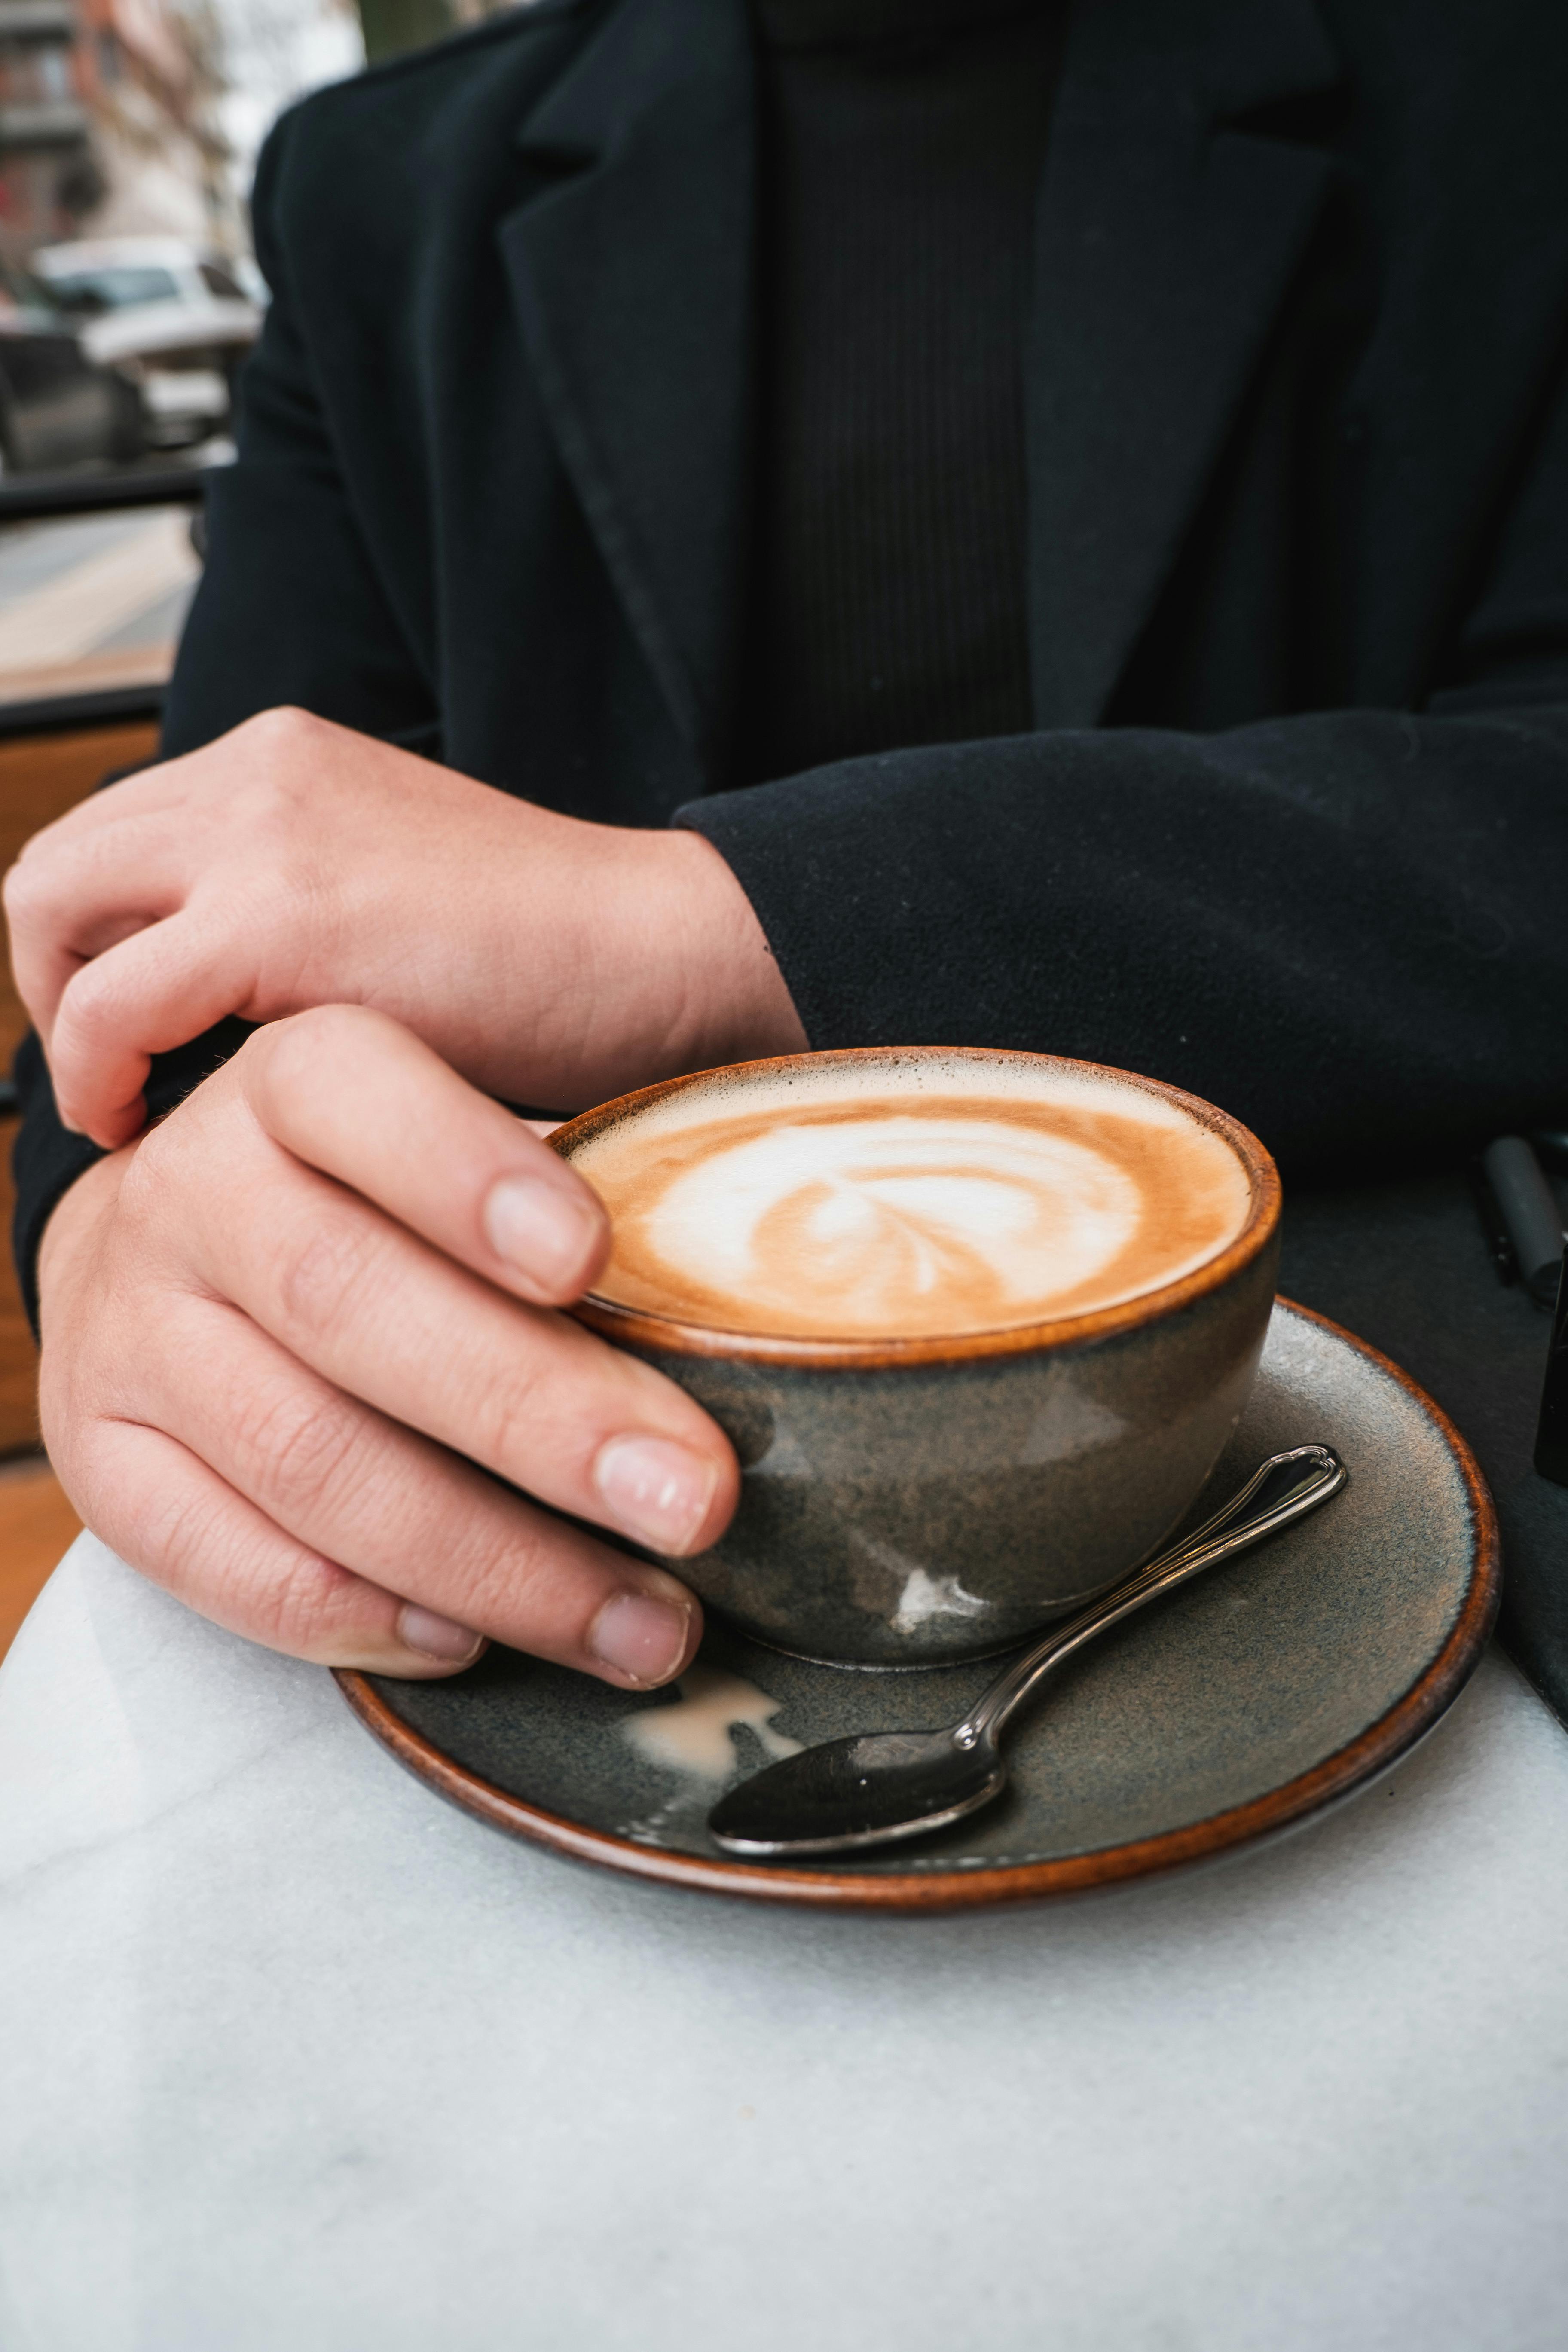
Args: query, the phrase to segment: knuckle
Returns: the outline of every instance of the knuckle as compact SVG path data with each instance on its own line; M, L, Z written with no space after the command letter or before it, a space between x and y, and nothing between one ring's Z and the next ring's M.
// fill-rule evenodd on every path
M282 705L256 715L236 730L233 740L239 759L204 780L203 796L219 813L229 840L243 839L247 857L288 853L305 795L317 780L331 729L328 723L300 709Z
M604 1580L574 1572L574 1564L544 1531L529 1533L514 1530L509 1539L489 1544L471 1557L457 1584L462 1595L458 1612L466 1622L523 1640L574 1615L574 1599L587 1616L601 1596Z
M359 1580L349 1571L306 1546L298 1545L260 1517L238 1526L220 1492L202 1491L171 1496L157 1523L144 1529L143 1554L168 1563L182 1593L205 1612L243 1630L247 1636L289 1654L310 1657L327 1643L346 1597L359 1590Z
M263 1123L273 1128L281 1119L292 1124L331 1088L334 1099L345 1077L359 1075L389 1025L385 1015L361 1006L339 1003L313 1007L276 1019L252 1034L234 1058L239 1079Z
M243 1547L232 1543L232 1530L226 1526L222 1488L177 1481L142 1494L137 1515L137 1549L140 1559L162 1577L176 1576L188 1589L243 1574Z
M119 1042L125 1014L121 992L111 971L106 975L101 964L96 961L85 965L68 982L58 1003L52 1041L54 1055L60 1059L70 1054L94 1055Z
M3 889L4 912L14 933L29 933L47 923L51 915L54 859L45 851L29 857L25 851L23 859L11 866L5 876Z
M188 1204L193 1198L210 1194L216 1175L232 1176L233 1156L226 1153L215 1169L200 1089L144 1133L126 1163L115 1204L116 1223L134 1252L145 1252L153 1234L189 1234Z
M465 1402L465 1423L472 1428L475 1453L479 1459L504 1468L539 1463L542 1435L549 1435L548 1450L559 1467L564 1467L568 1450L562 1427L561 1399L552 1393L548 1368L539 1357L521 1352L500 1378L485 1378L475 1383ZM584 1429L583 1449L585 1454L590 1441Z
M126 1164L115 1204L116 1222L132 1238L145 1231L151 1221L165 1213L183 1173L184 1129L186 1125L177 1111L145 1134Z
M237 731L252 748L270 751L282 751L317 742L328 732L327 723L298 705L275 705L246 720Z
M329 1495L352 1482L353 1458L365 1434L362 1417L352 1406L289 1383L268 1397L258 1399L239 1420L235 1433L242 1456L249 1461L263 1485L269 1504L289 1522L315 1516Z
M302 1548L289 1559L273 1558L247 1596L247 1613L261 1641L288 1654L307 1658L331 1654L362 1610L363 1584L352 1571L319 1553Z
M499 1491L468 1470L458 1488L442 1491L440 1508L440 1555L445 1588L443 1604L450 1612L498 1637L522 1641L575 1613L578 1603L590 1612L605 1580L589 1567L583 1537L525 1497Z
M314 1340L331 1339L350 1320L356 1300L364 1294L377 1255L376 1237L368 1224L331 1213L301 1240L289 1240L282 1248L275 1276L276 1296L285 1326Z
M121 1494L114 1530L117 1546L146 1573L209 1616L279 1650L307 1657L330 1654L334 1637L360 1613L363 1585L351 1571L289 1537L258 1510L236 1511L234 1496L218 1481L159 1480L141 1483L129 1518ZM100 1425L98 1434L101 1461L82 1461L80 1492L89 1507L95 1489L122 1487L122 1459L111 1429Z
M321 1058L335 1059L341 1054L357 1054L363 1047L367 1031L379 1025L382 1017L353 1004L332 1003L310 1007L276 1023L258 1035L269 1039L272 1055L306 1057L312 1063Z
M286 1087L309 1080L319 1073L323 1062L335 1063L343 1053L353 1054L363 1045L365 1025L375 1017L351 1004L330 1004L310 1007L274 1021L253 1034L241 1050L248 1064L264 1073L268 1080Z
M22 856L7 869L0 887L0 895L7 916L14 923L28 908L35 877L27 872L23 862L26 854L24 850Z

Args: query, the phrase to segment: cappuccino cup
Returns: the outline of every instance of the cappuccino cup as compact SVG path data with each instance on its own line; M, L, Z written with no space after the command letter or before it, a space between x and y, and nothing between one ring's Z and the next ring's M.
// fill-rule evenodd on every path
M731 1527L704 1554L665 1564L751 1635L798 1654L853 1666L920 1666L997 1652L1091 1599L1153 1553L1192 1507L1247 1403L1268 1323L1278 1257L1280 1190L1272 1160L1254 1136L1222 1111L1161 1082L1081 1062L1017 1052L926 1047L797 1055L668 1080L584 1114L550 1139L605 1202L615 1238L609 1265L576 1318L679 1381L726 1431L742 1468L741 1501Z

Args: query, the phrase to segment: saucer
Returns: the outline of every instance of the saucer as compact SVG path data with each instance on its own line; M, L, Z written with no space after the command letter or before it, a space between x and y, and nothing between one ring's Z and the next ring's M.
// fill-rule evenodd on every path
M1499 1547L1491 1500L1469 1450L1436 1407L1392 1362L1324 1318L1277 1301L1256 1390L1210 1485L1216 1498L1238 1485L1264 1455L1310 1440L1332 1444L1350 1467L1350 1486L1319 1514L1153 1605L1058 1670L1007 1736L1010 1789L991 1807L922 1841L804 1866L733 1860L707 1837L706 1815L725 1790L779 1755L853 1731L929 1727L957 1720L998 1669L993 1662L893 1675L816 1664L768 1649L712 1621L697 1661L673 1689L633 1695L498 1647L457 1679L423 1683L340 1672L348 1703L388 1749L435 1790L492 1823L569 1855L667 1883L768 1900L843 1907L937 1911L1072 1892L1207 1859L1303 1822L1376 1777L1407 1752L1449 1706L1476 1665L1499 1601Z

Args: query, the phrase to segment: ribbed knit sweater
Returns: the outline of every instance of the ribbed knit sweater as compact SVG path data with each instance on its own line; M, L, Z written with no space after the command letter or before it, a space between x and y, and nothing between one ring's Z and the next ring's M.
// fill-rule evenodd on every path
M755 0L763 84L762 384L747 665L737 749L737 781L763 781L856 753L1023 731L1031 724L1026 618L1023 381L1034 212L1058 44L1061 0Z

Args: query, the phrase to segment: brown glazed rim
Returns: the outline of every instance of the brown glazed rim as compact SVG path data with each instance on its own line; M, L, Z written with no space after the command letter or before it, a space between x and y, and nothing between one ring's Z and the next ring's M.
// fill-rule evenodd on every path
M643 1846L610 1832L595 1831L519 1800L457 1763L404 1722L362 1671L339 1669L335 1675L353 1710L398 1760L437 1792L494 1826L573 1858L658 1883L710 1893L836 1910L932 1914L1083 1892L1199 1863L1307 1821L1399 1760L1437 1721L1471 1675L1495 1619L1500 1592L1500 1546L1493 1501L1472 1452L1440 1408L1392 1360L1324 1316L1281 1298L1282 1307L1337 1337L1399 1385L1435 1426L1458 1465L1468 1496L1475 1549L1470 1580L1455 1624L1426 1668L1381 1718L1336 1753L1273 1791L1197 1822L1149 1838L1050 1861L943 1872L885 1874L835 1872L713 1859Z
M1097 1063L1003 1048L916 1046L852 1048L766 1058L670 1078L596 1107L554 1130L547 1141L563 1155L629 1113L712 1078L872 1062L883 1065L930 1060L1022 1064L1100 1076L1161 1097L1225 1139L1247 1171L1252 1204L1241 1232L1225 1249L1178 1281L1094 1312L967 1334L893 1339L840 1339L771 1336L709 1328L617 1304L590 1293L569 1311L584 1326L619 1344L671 1355L724 1359L823 1369L874 1369L961 1361L1090 1344L1180 1311L1235 1278L1268 1247L1279 1227L1282 1190L1273 1160L1256 1135L1227 1113L1167 1083Z

